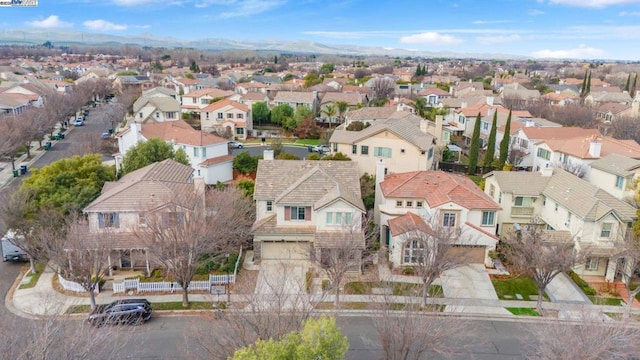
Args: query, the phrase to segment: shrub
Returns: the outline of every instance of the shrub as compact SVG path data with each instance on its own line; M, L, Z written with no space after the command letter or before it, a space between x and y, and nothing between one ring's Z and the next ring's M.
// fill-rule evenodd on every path
M322 285L322 289L323 291L327 291L330 287L330 280L326 279L323 279L321 285Z
M405 275L413 275L415 272L414 268L410 266L409 266L402 269L402 273Z
M573 271L570 270L568 273L572 280L581 288L585 295L592 296L596 295L597 291L589 286L589 284L585 281L577 274Z
M307 293L311 293L312 282L313 278L313 272L310 270L311 271L307 271L305 281L306 289Z

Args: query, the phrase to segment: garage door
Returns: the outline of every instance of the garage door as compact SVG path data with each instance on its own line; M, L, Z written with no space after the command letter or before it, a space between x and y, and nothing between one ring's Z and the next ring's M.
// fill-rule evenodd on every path
M303 242L296 243L278 242L262 242L261 249L262 259L267 260L285 260L289 259L302 260L308 260L310 251L309 248L309 243Z
M459 256L463 263L468 264L484 264L485 252L486 247L482 246L465 246L461 245L459 246L454 246L451 250L458 256Z

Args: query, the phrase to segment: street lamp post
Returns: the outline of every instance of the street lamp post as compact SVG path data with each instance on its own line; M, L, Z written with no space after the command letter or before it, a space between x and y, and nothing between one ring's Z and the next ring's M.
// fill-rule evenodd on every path
M226 264L225 268L226 272L226 283L227 303L227 307L230 307L231 303L230 297L230 293L229 274L229 263L230 255L228 254L225 255L226 259Z

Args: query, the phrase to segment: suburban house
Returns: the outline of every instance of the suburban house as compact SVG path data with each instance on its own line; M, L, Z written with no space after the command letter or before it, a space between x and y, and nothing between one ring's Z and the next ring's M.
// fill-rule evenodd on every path
M264 160L259 161L255 184L254 199L256 203L256 220L253 227L255 260L298 260L322 262L336 250L350 248L357 252L364 250L365 243L362 226L365 209L361 196L357 166L354 162L344 161L273 160L273 151L265 151ZM352 262L353 271L361 271L361 255L343 260Z
M386 120L397 112L396 108L388 107L365 107L359 109L353 110L349 110L345 115L345 126L349 125L353 122L357 121L361 122L366 125L368 124L370 125L378 120ZM405 115L411 113L407 111L403 113Z
M425 98L427 102L428 106L434 107L439 105L442 100L452 97L450 93L446 91L436 87L428 87L423 89L418 92L418 96Z
M553 166L560 167L578 176L589 176L589 164L594 161L610 154L616 154L635 159L640 159L640 144L632 140L620 140L605 136L594 135L588 136L576 136L563 139L553 138L541 140L534 144L535 157L533 165L535 169ZM573 130L578 134L578 129Z
M23 83L21 84L14 85L8 88L0 89L0 114L7 115L17 115L21 113L31 106L42 107L45 101L46 95L54 91L43 85L39 86L31 83Z
M114 86L122 92L130 90L135 92L140 93L145 90L149 89L155 86L155 85L148 75L124 75L122 76L117 76L114 81Z
M266 94L268 86L268 85L265 84L260 82L247 82L243 83L240 83L236 85L234 90L238 93L244 95L251 92L258 92L264 94Z
M156 122L166 122L177 121L181 119L180 105L179 101L172 97L157 91L155 91L149 95L151 96L141 96L135 101L133 105L134 121L139 123Z
M327 113L326 115L327 106L333 105L335 109L335 115L332 115L334 119L340 115L338 109L336 105L337 102L343 102L347 104L347 109L355 109L359 107L363 107L367 105L369 100L368 95L364 94L355 93L327 92L322 95L322 99L320 103L320 107L321 117L328 117Z
M388 167L388 171L394 173L416 170L429 170L433 168L436 138L428 132L430 121L419 117L408 112L393 112L391 116L383 120L377 120L370 125L359 131L346 130L346 123L335 129L329 141L332 153L340 152L351 158L357 164L359 175L366 173L371 175L375 173L377 164L380 159L384 159Z
M462 175L436 171L414 171L385 175L385 163L380 160L376 174L376 218L380 228L380 243L388 246L389 258L394 267L416 265L417 259L425 254L424 245L404 236L409 232L416 230L428 233L434 229L458 237L453 243L465 252L464 261L470 263L479 263L491 266L492 262L488 252L495 250L498 239L496 235L496 216L501 207L468 178Z
M219 129L227 129L234 138L246 140L253 128L253 124L251 112L251 108L244 104L226 99L210 104L199 111L202 129L208 131Z
M117 181L105 183L100 196L83 209L84 214L88 217L90 235L97 236L102 233L110 242L111 251L108 258L109 271L124 269L143 269L149 276L154 267L150 261L145 242L135 233L145 230L147 216L149 212L156 212L164 216L171 216L167 206L172 200L182 196L186 192L200 191L204 192L204 185L200 179L193 176L193 168L169 159L146 166L127 174Z
M209 105L213 99L224 99L237 94L234 91L211 88L202 88L204 89L194 90L186 94L182 95L182 104L181 108L183 113L193 112L197 112L203 109Z
M493 116L497 111L497 126L499 127L506 124L510 110L501 106L497 106L490 104L483 104L466 107L454 112L454 120L461 126L465 126L462 135L466 143L470 144L473 134L476 120L479 113L481 122L480 131L480 138L482 147L486 146L493 122ZM512 116L511 121L513 122L532 117L527 111L512 111Z
M251 108L253 107L253 104L257 103L262 102L268 105L270 101L269 97L264 93L258 92L248 92L248 93L241 95L241 96L237 101Z
M637 217L636 210L633 206L617 198L600 188L561 169L553 168L545 168L537 172L511 172L495 171L485 175L485 193L500 204L502 209L497 218L499 234L503 235L513 231L525 231L533 224L542 224L549 230L569 232L576 249L587 255L586 263L576 267L575 271L581 275L602 276L608 281L613 281L616 276L619 259L619 251L615 244L624 237Z
M626 201L632 204L635 204L634 198L635 194L634 182L640 177L640 160L616 154L611 154L589 163L589 175L584 179L609 193L618 199Z
M205 184L227 183L233 179L233 156L229 154L228 141L218 136L194 129L183 120L163 123L133 123L124 131L116 135L118 142L119 153L114 156L116 160L116 168L120 168L126 152L141 141L145 141L152 138L159 138L173 145L175 150L183 149L186 153L195 175L203 178Z
M318 92L289 91L278 91L273 100L273 104L276 106L286 104L290 106L295 110L299 106L305 106L312 110L315 114L318 110L319 102Z

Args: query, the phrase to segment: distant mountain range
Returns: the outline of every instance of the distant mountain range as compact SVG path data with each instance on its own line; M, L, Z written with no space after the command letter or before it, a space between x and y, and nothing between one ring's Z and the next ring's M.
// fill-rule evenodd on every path
M227 39L214 39L184 40L168 37L161 37L150 34L142 34L125 36L65 30L13 29L9 30L0 30L0 45L39 45L49 40L54 46L73 45L108 46L133 45L144 46L174 48L178 47L217 51L230 50L243 50L300 53L324 54L362 56L404 56L435 58L465 58L488 59L522 59L525 57L507 54L473 53L435 52L415 51L403 49L391 49L379 47L369 47L352 45L323 44L315 42L301 40L297 41L267 40L244 41Z

